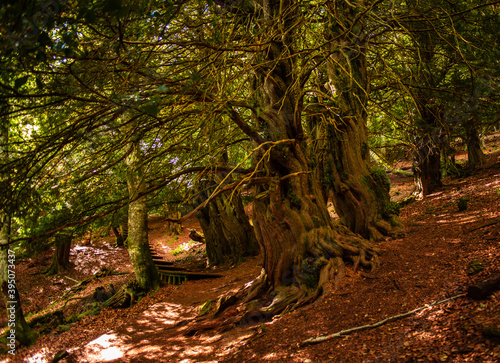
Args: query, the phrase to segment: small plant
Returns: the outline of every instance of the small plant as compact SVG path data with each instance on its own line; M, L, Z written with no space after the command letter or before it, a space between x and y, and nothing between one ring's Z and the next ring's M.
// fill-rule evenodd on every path
M212 305L213 301L214 300L209 300L203 304L200 308L200 310L198 316L202 316L206 314L210 309Z
M467 272L470 275L474 275L480 272L486 268L486 266L482 260L480 259L472 259L469 263L468 265Z
M175 256L179 255L183 253L187 252L193 247L197 245L198 245L198 243L193 241L189 241L187 242L182 244L173 250L172 249L172 254Z

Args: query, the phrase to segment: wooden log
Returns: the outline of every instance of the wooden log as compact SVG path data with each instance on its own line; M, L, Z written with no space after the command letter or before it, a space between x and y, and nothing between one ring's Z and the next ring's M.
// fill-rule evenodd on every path
M468 287L467 292L468 296L473 299L478 300L484 299L486 298L500 288L500 272L491 276L487 279L477 283Z

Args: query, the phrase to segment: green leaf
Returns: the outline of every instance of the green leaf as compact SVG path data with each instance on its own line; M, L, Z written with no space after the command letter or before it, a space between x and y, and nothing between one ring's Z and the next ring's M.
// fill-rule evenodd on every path
M166 92L168 89L166 85L163 85L159 87L156 90L156 92Z
M14 88L18 89L25 85L30 76L27 75L20 78L16 79L14 86Z

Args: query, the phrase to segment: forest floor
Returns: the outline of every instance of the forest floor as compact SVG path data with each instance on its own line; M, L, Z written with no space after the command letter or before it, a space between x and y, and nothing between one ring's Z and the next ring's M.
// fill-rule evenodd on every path
M70 355L64 362L380 362L500 362L500 315L500 290L485 300L475 301L463 295L468 286L500 272L500 137L489 139L487 151L488 163L466 178L448 177L436 193L402 208L400 216L405 226L402 235L379 243L378 247L382 250L381 265L375 274L365 274L348 268L346 276L336 289L331 289L314 303L268 321L255 320L252 324L224 324L222 319L198 318L200 307L207 301L239 289L259 275L262 257L249 258L237 267L226 266L209 270L223 274L222 278L192 281L177 286L167 285L143 298L139 303L128 309L107 309L42 335L32 348L18 348L14 357L0 356L0 361L27 362L50 362L58 350L66 350ZM65 308L64 317L80 312L86 308L77 297L87 296L99 286L107 287L112 282L116 289L133 278L127 252L123 249L114 248L112 237L95 238L90 245L79 244L71 249L74 268L50 278L40 273L50 262L50 251L35 258L18 261L16 275L25 313L29 316L51 304L57 306L57 299L72 286L106 267L125 274L93 279ZM180 246L188 246L190 228L200 228L194 219L184 224L183 233L177 237L167 236L163 219L156 217L150 219L150 241L169 261L182 260L193 268L201 269L206 261L195 257L193 249L173 257L173 251ZM367 329L313 345L301 344L305 339L378 322L384 319L420 308L419 312L400 319L396 319L372 329ZM390 174L392 195L396 200L406 197L413 189L412 178ZM460 198L469 198L467 209L460 211L457 205ZM230 308L223 314L229 321L236 308ZM455 298L437 305L431 304L448 298Z

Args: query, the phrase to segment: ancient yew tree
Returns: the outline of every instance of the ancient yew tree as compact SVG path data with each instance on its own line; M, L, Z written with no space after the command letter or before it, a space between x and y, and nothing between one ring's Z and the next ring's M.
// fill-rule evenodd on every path
M275 313L294 303L299 304L317 297L323 290L330 279L342 270L344 257L370 268L377 264L377 252L367 241L342 226L334 225L328 212L320 180L313 168L311 150L309 146L311 140L303 126L304 108L304 88L309 78L306 64L301 61L299 43L305 11L297 1L261 1L245 8L234 8L226 3L227 17L236 26L225 42L230 47L237 44L243 37L249 46L255 46L250 53L241 52L237 63L245 69L250 101L246 107L252 111L251 120L231 107L228 113L235 124L255 142L256 152L251 184L254 188L253 221L257 238L264 256L263 273L252 289L247 299L269 291L279 292L267 310Z

